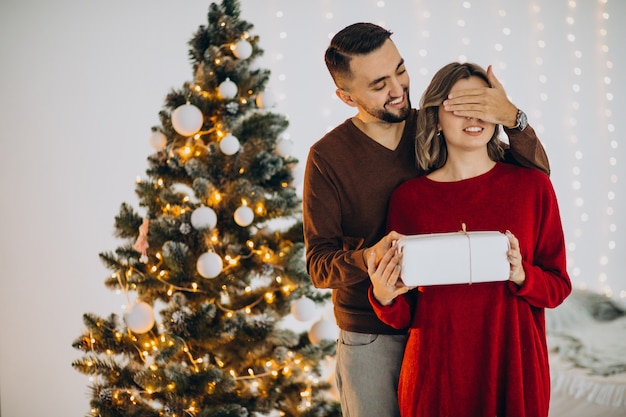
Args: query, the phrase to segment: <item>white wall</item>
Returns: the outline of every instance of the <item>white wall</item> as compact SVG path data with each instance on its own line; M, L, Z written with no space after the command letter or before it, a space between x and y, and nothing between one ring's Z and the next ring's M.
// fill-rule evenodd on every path
M88 379L71 368L70 363L81 355L69 346L82 330L82 313L90 311L100 314L119 313L125 297L109 292L102 283L108 272L99 262L98 252L115 249L120 242L112 237L113 219L123 201L135 204L134 179L144 173L150 149L147 139L167 93L192 77L187 57L187 42L200 23L205 25L209 2L196 0L168 1L3 0L0 4L0 142L1 149L0 178L2 244L0 254L0 411L6 417L33 416L82 416L88 412ZM485 66L491 63L515 104L525 109L549 152L568 243L570 271L575 284L611 293L615 297L626 298L625 205L625 157L624 130L620 121L626 110L624 77L626 61L621 43L626 37L626 2L619 0L535 1L493 0L489 2L422 0L314 0L298 2L283 0L242 0L242 17L254 24L266 54L262 63L274 72L269 86L280 98L276 111L290 116L290 136L297 145L296 155L304 161L309 146L333 126L351 115L350 109L339 103L321 57L331 35L356 20L377 22L396 32L393 37L406 59L412 79L412 99L415 106L435 69L461 56Z

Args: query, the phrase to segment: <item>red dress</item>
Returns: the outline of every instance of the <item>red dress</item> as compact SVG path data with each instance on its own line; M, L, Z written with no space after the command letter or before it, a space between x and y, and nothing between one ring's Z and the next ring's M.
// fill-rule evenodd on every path
M387 228L405 234L417 234L459 231L463 222L469 231L510 231L519 239L526 280L520 288L510 281L421 287L397 298L391 306L380 306L373 297L370 288L370 300L381 320L396 328L410 327L399 383L399 402L402 417L483 417L544 417L548 415L550 382L545 330L544 309L558 306L572 290L566 267L566 255L562 228L556 197L548 177L540 171L499 163L487 173L470 179L454 182L436 182L424 177L409 180L395 191L390 202Z

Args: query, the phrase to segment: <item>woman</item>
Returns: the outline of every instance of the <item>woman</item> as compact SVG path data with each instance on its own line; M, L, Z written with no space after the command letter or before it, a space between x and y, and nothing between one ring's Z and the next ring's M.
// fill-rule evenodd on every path
M401 282L399 267L400 255L389 251L376 269L373 259L368 258L369 273L372 281L369 296L375 312L382 321L396 328L410 328L405 351L398 391L402 417L464 416L544 417L548 415L550 384L544 317L544 309L558 306L572 290L566 267L566 255L557 199L548 177L539 171L499 162L502 154L498 138L499 126L476 119L456 116L440 107L448 95L459 90L489 86L485 70L474 64L451 63L442 68L434 77L422 98L418 117L417 144L426 152L417 152L420 167L431 171L427 175L407 181L393 192L388 210L388 229L407 235L459 231L464 223L469 231L501 231L509 237L510 276L508 281L432 286L410 289Z

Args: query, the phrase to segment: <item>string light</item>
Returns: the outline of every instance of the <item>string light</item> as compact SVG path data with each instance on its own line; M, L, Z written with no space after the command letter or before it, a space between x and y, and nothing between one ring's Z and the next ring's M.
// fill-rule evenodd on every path
M429 51L428 47L430 39L430 30L429 32L431 14L428 10L424 10L416 13L417 26L422 28L418 34L418 40L419 48L417 52L419 57L423 59L419 60L422 65L418 66L418 73L423 79L422 83L427 83L426 79L430 73L430 68L428 68L428 60L424 59L429 55Z
M532 40L529 44L531 47L531 53L534 59L534 64L532 67L535 72L535 78L537 82L533 84L533 88L537 88L536 96L538 100L538 105L532 106L529 110L529 115L533 126L540 138L545 131L545 127L543 123L543 114L541 110L549 98L548 89L548 78L546 74L546 69L544 65L546 50L546 44L544 30L545 26L542 17L540 4L532 3L529 7L529 16L532 23ZM544 147L548 146L544 143Z
M606 8L609 0L599 0L598 5L597 16L598 24L596 53L598 62L604 63L600 66L601 72L598 78L598 91L601 95L601 102L604 110L600 116L600 136L608 151L608 161L606 207L602 214L604 218L602 235L606 240L599 255L599 264L601 269L598 279L601 290L608 296L618 295L621 299L626 299L626 288L622 287L616 295L610 278L607 271L616 257L617 237L618 225L615 216L616 211L615 204L618 196L617 185L619 179L618 172L619 167L617 155L618 143L615 137L615 125L612 121L613 113L612 109L614 96L611 87L613 63L609 56L608 35L607 23L611 17Z
M470 1L466 1L462 3L462 7L459 12L459 16L455 19L455 25L458 30L457 33L456 38L460 40L459 53L457 60L462 63L467 61L468 59L465 51L467 51L467 47L471 44L471 40L467 33L471 31L471 29L466 29L466 21L470 21L469 16L471 5Z
M578 115L580 104L579 100L581 71L577 70L580 66L580 60L583 54L575 45L576 37L574 33L575 25L576 2L568 1L568 14L565 19L567 26L566 42L568 43L570 52L571 68L569 75L571 81L569 91L570 97L567 101L569 105L565 116L567 120L565 132L567 136L574 163L572 167L570 181L570 188L572 192L572 200L574 207L570 213L574 214L570 220L573 227L568 245L568 260L571 277L576 283L584 272L577 258L579 244L585 236L584 229L584 223L590 218L585 210L585 200L583 196L584 189L580 174L584 174L583 164L584 154L577 135ZM581 282L580 287L586 286Z

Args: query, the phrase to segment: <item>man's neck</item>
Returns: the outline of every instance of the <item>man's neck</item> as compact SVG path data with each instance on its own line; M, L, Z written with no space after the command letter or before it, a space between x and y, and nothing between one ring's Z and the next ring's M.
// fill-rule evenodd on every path
M369 119L364 118L357 114L352 120L355 126L373 140L385 147L394 151L400 142L406 121L394 123L387 122L377 119Z

